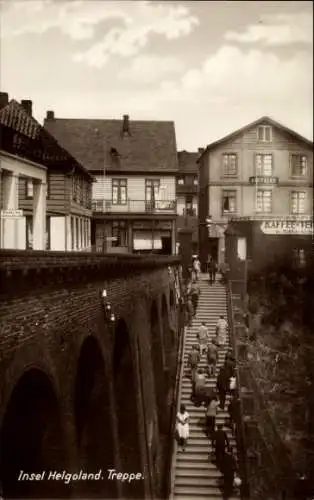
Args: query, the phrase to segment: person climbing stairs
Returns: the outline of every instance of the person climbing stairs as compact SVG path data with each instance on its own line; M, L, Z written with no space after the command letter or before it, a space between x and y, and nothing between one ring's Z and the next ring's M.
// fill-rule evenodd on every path
M191 400L192 383L187 364L188 355L193 345L197 343L197 332L202 322L206 322L211 340L216 337L216 324L220 315L227 317L227 302L225 286L218 283L209 285L208 274L201 274L199 284L201 293L196 314L193 319L192 325L186 328L184 350L183 348L184 366L180 381L179 396L179 404L184 404L190 417L190 433L187 445L184 453L176 444L174 448L172 475L172 489L170 498L174 500L220 500L224 498L219 482L222 475L216 466L211 460L212 449L210 440L205 433L205 409L204 405L196 407ZM226 352L230 344L229 336L225 346L219 349L216 374L210 378L206 377L206 386L215 390L218 371L223 366ZM225 423L225 419L228 418L227 407L230 396L228 395L224 411L219 409L216 418L216 425ZM236 450L236 443L230 429L225 428L229 441L234 451ZM207 369L206 355L202 355L198 368ZM228 500L235 500L240 497L235 492Z

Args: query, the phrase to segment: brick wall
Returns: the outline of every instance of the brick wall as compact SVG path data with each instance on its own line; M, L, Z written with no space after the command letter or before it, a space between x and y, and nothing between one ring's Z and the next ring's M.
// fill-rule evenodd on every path
M87 338L93 336L96 340L103 360L104 370L103 389L107 395L100 400L108 402L107 423L99 422L93 425L110 426L113 445L113 467L119 468L120 461L118 431L115 403L113 364L113 355L115 336L115 325L106 322L100 294L105 288L117 321L122 318L126 325L130 342L136 387L134 402L138 417L135 431L139 436L139 450L133 451L141 456L141 467L145 473L144 490L137 490L137 497L149 497L149 491L152 487L153 468L158 466L159 446L159 433L152 359L160 354L152 346L150 334L150 312L152 301L156 301L160 310L164 295L170 320L175 325L176 305L171 310L169 295L173 284L169 278L168 264L175 270L178 262L174 258L126 256L114 256L53 252L34 252L2 251L0 257L1 285L0 338L0 424L4 425L5 413L13 391L24 372L32 367L41 370L47 376L56 395L64 434L64 447L66 451L68 467L75 471L81 462L77 439L74 406L78 361L82 347ZM89 446L103 447L100 430L98 443L92 442ZM142 378L146 390L141 392L139 385ZM143 415L149 415L149 422L144 423ZM163 334L159 348L163 351ZM75 495L80 495L80 484ZM111 498L115 495L111 488L110 493ZM95 363L91 361L90 372ZM171 364L176 361L168 357ZM163 322L158 318L162 329Z

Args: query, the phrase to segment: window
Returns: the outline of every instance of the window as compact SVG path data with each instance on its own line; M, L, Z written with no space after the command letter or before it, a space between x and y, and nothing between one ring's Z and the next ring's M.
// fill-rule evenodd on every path
M145 197L146 203L148 203L152 206L154 206L156 202L159 199L160 181L159 179L146 179L145 184Z
M272 191L270 190L258 190L257 193L256 208L257 212L264 213L271 213L272 211Z
M178 185L184 185L184 178L182 177L180 178L178 178Z
M306 176L307 172L307 158L305 155L293 154L291 156L291 175L293 176L297 176L301 177Z
M185 206L184 215L191 216L195 216L195 212L193 208L193 196L191 195L187 195L185 201Z
M256 154L255 161L255 168L256 176L272 176L273 170L273 159L272 154Z
M301 214L305 213L306 192L296 191L292 191L291 194L291 213L294 214Z
M257 130L257 134L258 142L271 142L272 138L272 130L270 126L259 126Z
M193 184L197 186L198 184L198 177L196 176L194 176L193 180Z
M25 186L26 192L26 198L33 198L34 194L34 188L33 179L27 177Z
M115 247L119 247L121 246L126 247L128 244L128 234L126 225L125 221L118 221L112 223L112 237L115 238L112 242L112 246Z
M223 214L234 213L236 212L236 190L224 190L222 194L222 212Z
M127 204L127 179L112 179L112 204L115 205L123 205Z
M223 154L223 175L226 176L236 176L237 174L237 155L235 154L231 154L227 153L229 154Z

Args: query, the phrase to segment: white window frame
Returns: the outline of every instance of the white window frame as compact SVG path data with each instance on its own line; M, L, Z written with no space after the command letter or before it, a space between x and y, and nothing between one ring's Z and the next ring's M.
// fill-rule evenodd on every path
M222 169L223 171L222 176L225 177L237 177L238 175L238 157L237 153L231 152L227 152L222 154ZM235 170L234 172L230 172L226 170L226 166L228 168L229 158L232 158L232 156L235 160Z
M222 215L236 214L237 212L237 190L235 189L223 189L221 195L221 207ZM228 211L224 209L224 201L227 193L231 193L234 194L235 205L234 210L228 210Z
M265 152L261 153L256 153L255 156L255 176L268 177L272 177L274 172L273 155L274 154ZM264 158L265 158L270 156L271 160L271 169L270 173L265 173L264 169L265 165ZM261 167L261 171L258 171L258 158L261 158L261 164L260 162Z
M127 178L112 178L112 197L111 201L112 205L127 205L128 185Z
M305 154L299 153L295 152L297 153L290 153L290 169L291 177L294 178L306 178L308 174L308 156ZM306 161L305 162L305 170L304 174L297 174L293 172L293 157L304 157Z
M290 208L291 214L295 215L302 214L306 214L307 191L293 190L290 194ZM293 199L296 198L296 210L294 210L293 205ZM301 209L300 211L300 200L302 200L303 199L303 210ZM304 195L303 198L300 195Z
M32 178L28 177L27 176L25 184L26 196L27 199L30 199L34 197L34 183Z
M270 189L257 189L256 196L256 212L259 213L264 214L272 213L273 207L273 191ZM259 197L259 193L270 193L270 197L269 197L271 202L270 205L270 209L265 211L264 202L263 205L260 209L259 207L258 202ZM263 200L264 200L263 196L262 199Z
M272 142L272 127L268 125L261 125L257 127L257 142L270 143ZM266 139L266 130L269 130L269 140ZM261 139L260 137L260 130L263 130L262 137Z

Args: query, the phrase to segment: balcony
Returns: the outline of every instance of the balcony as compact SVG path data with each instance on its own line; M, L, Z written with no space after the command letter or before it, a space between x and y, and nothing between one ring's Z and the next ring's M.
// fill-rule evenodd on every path
M93 212L106 214L121 213L165 214L176 214L176 200L149 201L143 200L128 200L126 204L113 204L111 200L92 200L92 208Z
M198 185L190 184L177 184L176 189L177 195L182 194L192 194L197 195L198 193Z

